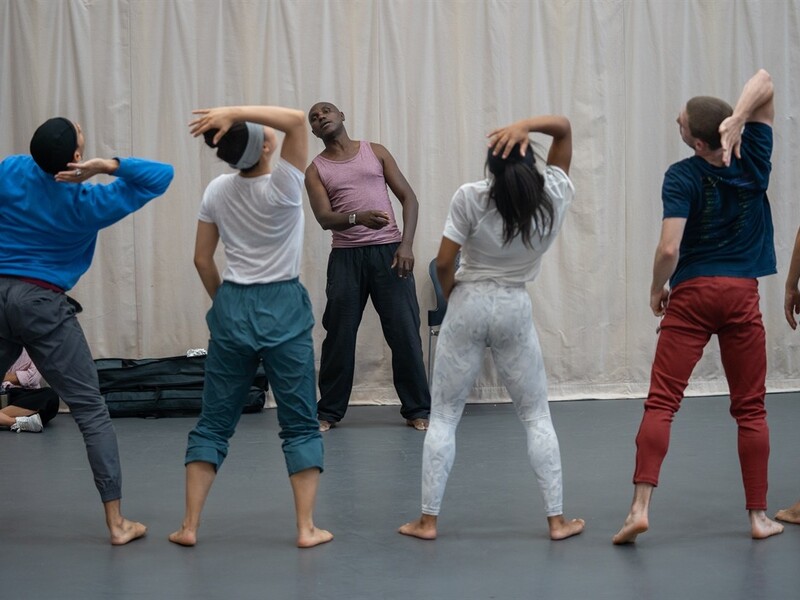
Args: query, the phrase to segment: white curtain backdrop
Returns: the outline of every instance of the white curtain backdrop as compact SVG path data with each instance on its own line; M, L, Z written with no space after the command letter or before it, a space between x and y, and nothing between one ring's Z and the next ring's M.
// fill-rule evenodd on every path
M798 122L800 43L800 1L790 0L0 0L0 156L27 152L31 132L44 120L57 114L82 123L87 139L87 156L143 156L173 163L177 174L166 195L101 234L94 264L72 292L86 308L80 319L96 357L170 356L208 344L204 314L210 305L192 265L197 210L204 185L227 168L187 130L191 109L227 104L279 104L307 109L318 100L334 101L345 114L350 137L380 142L391 151L419 197L420 216L414 248L423 344L427 348L426 316L434 301L426 266L437 250L450 199L460 183L482 178L486 132L495 127L535 113L563 112L572 120L574 140L572 175L578 196L539 279L530 288L553 399L645 396L658 325L647 307L652 258L661 225L660 185L666 167L690 154L679 138L675 119L683 103L694 94L716 95L734 103L745 81L761 66L772 73L776 90L775 150L771 190L779 274L761 280L762 309L767 330L770 390L800 389L800 339L782 319L783 283L800 214L796 193L800 160ZM393 403L390 356L371 305L360 329L353 403ZM330 239L307 210L302 280L309 289L318 323L315 332L317 357L324 332L319 323L325 303L325 272ZM725 393L727 389L714 341L695 372L689 394ZM473 393L476 402L506 399L487 355L486 367ZM312 154L322 150L321 142L310 136Z

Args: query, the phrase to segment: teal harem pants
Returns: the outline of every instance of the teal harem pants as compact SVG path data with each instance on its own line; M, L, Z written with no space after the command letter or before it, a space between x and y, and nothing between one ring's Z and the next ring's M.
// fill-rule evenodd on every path
M260 360L262 362L276 402L282 447L289 475L311 468L323 469L323 445L316 414L315 374L312 335L314 320L307 292L298 279L272 283L247 285L224 282L217 292L206 318L210 333L201 416L189 436L185 462L209 462L218 470L227 455L229 442L234 433Z

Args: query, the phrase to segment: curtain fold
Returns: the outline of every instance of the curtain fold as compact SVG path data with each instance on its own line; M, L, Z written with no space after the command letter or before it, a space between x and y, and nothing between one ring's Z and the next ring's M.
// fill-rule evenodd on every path
M675 119L686 99L697 94L717 95L734 104L745 81L761 66L772 72L776 88L776 115L771 196L780 274L760 280L762 309L767 330L770 390L800 390L800 341L783 320L783 284L800 214L793 192L798 189L800 80L794 76L800 55L800 1L580 0L326 0L63 0L0 0L0 116L0 156L26 152L34 127L56 114L81 122L86 134L88 156L143 156L173 163L177 174L168 194L100 234L94 265L72 292L86 308L80 319L96 357L172 356L208 344L204 315L210 304L192 264L197 212L204 185L228 168L187 131L192 109L227 104L280 104L306 109L319 100L333 101L345 114L350 136L383 144L391 152L419 197L420 211L414 248L423 346L427 350L426 311L435 304L426 266L437 251L450 199L460 184L483 178L487 134L492 128L537 113L564 113L573 121L574 153L571 171L578 195L538 280L529 287L553 399L639 397L646 394L658 323L648 308L650 273L661 220L660 186L665 168L690 154L678 136ZM374 310L368 305L360 331L353 403L395 403L390 355ZM324 333L321 325L330 234L321 230L307 207L302 277L314 305L317 358ZM711 343L690 384L690 394L727 393L716 342ZM488 358L471 400L493 402L507 398ZM309 134L310 158L323 149L321 142ZM535 136L542 158L547 154L548 138Z

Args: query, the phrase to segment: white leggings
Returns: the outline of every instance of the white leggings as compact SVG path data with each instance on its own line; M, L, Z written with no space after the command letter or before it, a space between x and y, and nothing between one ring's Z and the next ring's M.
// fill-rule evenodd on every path
M492 282L458 283L451 295L438 343L433 375L430 423L424 442L422 473L422 514L438 515L450 470L455 457L455 435L468 395L482 367L484 348L490 346L497 371L511 397L518 415L526 430L528 456L543 495L547 517L562 514L562 477L559 445L551 420L547 398L547 383L539 341L533 324L530 299L525 287L504 286Z

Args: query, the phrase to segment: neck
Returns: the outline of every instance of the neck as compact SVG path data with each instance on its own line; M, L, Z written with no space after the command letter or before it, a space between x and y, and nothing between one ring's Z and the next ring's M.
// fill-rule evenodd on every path
M722 158L723 154L722 148L718 149L713 151L703 151L705 152L696 151L695 155L700 157L710 164L716 167L721 167L725 165Z
M346 131L344 128L341 132L329 138L323 138L323 142L325 146L326 151L333 153L345 152L352 146L353 142L349 137Z
M271 166L269 158L270 157L262 156L258 164L254 168L250 170L245 173L240 171L239 173L240 177L251 178L262 176L271 173Z

